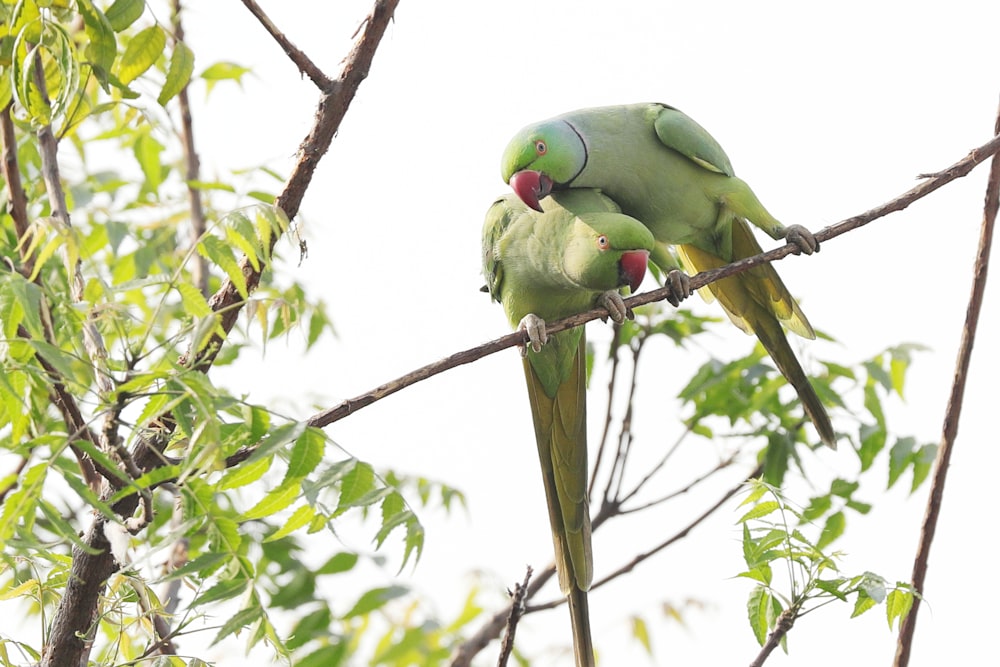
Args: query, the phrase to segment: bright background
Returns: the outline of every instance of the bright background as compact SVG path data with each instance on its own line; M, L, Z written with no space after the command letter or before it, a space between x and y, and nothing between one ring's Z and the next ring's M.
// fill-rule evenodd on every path
M301 208L310 257L295 272L329 305L338 333L305 357L296 338L269 346L267 356L212 376L261 402L302 418L429 362L507 332L501 309L480 293L479 234L485 209L505 187L498 175L500 154L511 134L529 122L581 107L641 101L664 101L684 110L713 133L762 200L784 223L802 223L814 231L882 203L916 184L916 174L943 169L990 138L998 101L996 34L1000 4L976 0L935 3L848 1L831 4L791 2L404 1ZM499 608L505 588L522 578L524 565L549 563L550 544L519 361L513 349L426 381L332 426L327 432L345 449L375 464L440 480L466 491L469 512L423 514L429 533L423 560L398 578L429 596L446 619L459 611L464 590L478 580L484 588L482 600ZM892 402L889 428L924 442L938 440L968 296L986 178L986 166L906 210L826 244L818 256L785 260L777 267L816 327L836 337L840 344L793 341L807 365L811 356L854 364L898 342L919 342L931 349L915 358L906 403ZM731 578L741 566L735 501L688 539L592 597L593 625L604 665L747 664L759 650L744 616L749 583ZM988 290L960 428L911 665L955 664L991 650L996 614L986 613L997 544L988 502L999 463L993 418L1000 324L995 285ZM195 124L206 180L228 169L268 163L286 174L311 123L318 94L239 3L190 3L185 26L200 69L221 58L253 68L242 89L219 87L207 102L195 94ZM927 488L909 498L905 479L885 497L868 487L876 509L864 520L853 516L841 548L845 573L872 570L891 579L908 580ZM790 635L790 656L774 653L768 665L890 664L896 643L880 608L850 621L850 605L837 604L802 619ZM335 76L369 1L313 2L261 1L274 22L325 71ZM676 438L674 395L698 362L663 344L646 359L636 426L639 446L654 454ZM684 524L700 500L695 498L663 517L629 522L596 534L595 555L598 578ZM529 653L569 644L565 609L526 618L517 639ZM714 353L723 358L744 354L753 342L734 328L719 326ZM655 664L629 638L628 614L651 618ZM847 446L809 462L832 475L858 466ZM658 605L691 598L707 605L687 612L687 627L663 620ZM662 490L673 489L701 469L668 471ZM571 664L566 654L553 651L538 664ZM606 340L606 329L590 324L591 338ZM478 664L495 664L496 650L491 646ZM689 305L700 312L721 314L695 299ZM600 409L591 413L595 439ZM349 547L369 548L360 537Z

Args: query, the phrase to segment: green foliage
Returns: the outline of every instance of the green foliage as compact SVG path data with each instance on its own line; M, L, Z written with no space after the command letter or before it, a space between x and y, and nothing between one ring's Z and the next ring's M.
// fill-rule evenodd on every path
M390 580L383 557L348 548L323 562L308 564L307 544L347 523L363 526L373 549L391 552L400 569L419 560L425 534L416 511L433 503L450 507L462 494L446 486L381 470L342 453L323 432L248 402L181 361L224 339L216 364L237 363L243 350L295 334L308 350L333 328L324 305L297 282L270 281L289 222L267 189L284 178L266 167L222 176L218 182L185 182L180 137L165 108L193 79L195 54L137 0L53 2L29 1L0 5L0 95L18 144L14 148L26 199L27 220L0 215L0 448L24 463L0 481L1 600L26 608L45 633L68 582L72 547L95 553L85 534L96 516L121 536L130 562L109 580L100 604L91 664L130 664L142 658L153 641L150 618L164 611L156 590L177 580L187 592L173 628L183 634L212 628L214 643L239 634L248 648L265 643L279 657L307 664L336 664L347 656L362 635L385 631L376 619L390 607L415 604L408 589L389 582L348 594L339 591L359 567L375 568L375 579ZM228 333L193 277L199 263L207 269L209 291L229 279L246 299L247 319ZM43 159L72 160L74 150L81 163L62 177L72 224L59 216L42 179ZM153 515L134 539L123 530L120 510L148 494ZM163 460L134 475L120 455L141 445L162 448ZM204 91L224 78L239 81L248 69L211 64L197 80ZM195 238L188 214L189 186L199 191L208 228ZM92 463L114 481L114 488L94 488L81 474L80 460ZM0 663L14 650L35 660L41 648L12 640L0 633ZM161 570L162 555L183 543L185 554L174 570ZM75 429L58 407L71 401L84 426ZM39 137L50 132L59 141L56 155L45 155ZM87 149L100 143L114 155L109 161L91 160ZM247 284L247 269L266 274L255 292ZM198 659L161 659L156 664L203 664ZM105 432L123 445L115 452L103 446ZM98 335L105 351L96 356L87 340ZM279 610L307 610L290 621ZM460 630L438 630L441 643Z
M855 600L851 617L859 616L878 604L886 603L886 616L890 629L904 618L912 605L914 592L911 586L901 582L890 588L884 578L871 572L853 576L842 576L837 565L838 553L828 553L825 548L843 532L843 513L830 513L818 537L807 537L817 529L810 519L822 513L816 503L800 512L778 490L760 479L748 484L748 493L741 506L749 507L741 517L743 558L747 569L737 575L755 582L747 603L748 620L755 637L762 646L771 632L779 632L781 646L785 648L786 633L799 618L833 601L848 602L852 596ZM853 490L838 479L830 493L849 497ZM776 570L785 576L776 579Z

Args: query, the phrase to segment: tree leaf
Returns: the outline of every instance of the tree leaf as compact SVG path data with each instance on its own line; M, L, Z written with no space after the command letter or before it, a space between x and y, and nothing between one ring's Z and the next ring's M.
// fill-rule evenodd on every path
M78 9L84 20L85 31L88 39L85 54L102 86L107 91L108 76L117 55L117 43L114 30L104 13L89 0L77 0Z
M292 449L288 466L284 481L300 480L313 472L322 460L326 442L325 436L320 429L308 428L297 439Z
M115 0L105 13L105 16L112 29L116 32L121 32L130 26L142 15L145 7L145 0Z
M346 552L340 552L327 560L316 572L317 575L336 574L352 570L357 563L359 558L356 553Z
M300 490L299 480L287 480L267 493L258 503L241 515L241 519L245 521L258 519L273 515L289 506L298 497Z
M748 619L755 637L760 645L763 646L766 640L769 628L768 619L771 596L765 588L761 586L756 586L751 592L747 604Z
M309 523L315 514L313 507L309 505L303 505L298 508L286 519L278 530L267 537L263 542L273 542L285 537L295 531Z
M163 52L166 45L166 36L162 28L154 24L137 33L129 42L119 62L117 75L120 82L126 86L152 67Z
M187 85L193 72L195 59L194 54L188 46L182 42L175 42L170 60L164 85L156 101L163 107Z
M350 610L342 617L345 620L369 613L380 608L390 601L403 596L409 593L409 589L402 586L391 586L372 589L366 592L361 596Z
M200 594L192 601L191 606L196 606L231 599L236 597L242 594L253 586L253 582L243 577L237 577L235 578L226 580L219 582Z

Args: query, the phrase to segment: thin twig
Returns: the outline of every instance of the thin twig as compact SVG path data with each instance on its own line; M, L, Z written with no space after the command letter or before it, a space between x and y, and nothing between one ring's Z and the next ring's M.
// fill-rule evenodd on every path
M930 550L938 521L949 464L956 440L966 381L985 289L994 228L1000 202L1000 153L992 158L985 198L984 212L971 292L967 309L952 388L945 415L940 445L937 452L928 500L912 573L912 583L916 592L911 610L901 624L893 667L908 667L917 616L923 594ZM994 131L1000 134L1000 112L999 110Z
M338 83L332 80L316 66L309 57L291 42L279 28L275 25L254 0L242 0L244 4L251 13L264 27L280 46L297 67L301 73L309 77L322 92L330 92Z
M184 152L185 176L188 192L192 244L196 244L205 232L206 224L202 201L202 193L196 183L200 178L200 160L194 144L193 123L188 94L189 87L187 83L178 94L177 99L181 118L180 137ZM205 296L209 296L208 287L208 260L196 252L192 256L192 279L197 289ZM171 0L173 38L176 43L184 41L184 29L181 17L182 11L181 0Z
M791 629L796 619L797 610L793 607L785 610L781 613L776 621L774 629L769 634L767 640L754 660L750 663L750 667L761 667L769 656Z
M0 166L7 192L8 206L8 212L12 218L19 244L23 248L30 246L30 241L26 237L29 232L29 227L27 211L27 198L23 188L18 164L17 151L17 143L11 113L12 101L0 113L0 139L2 139L2 162ZM31 275L33 271L33 257L21 256L22 261L26 275Z
M685 538L697 527L719 509L731 498L744 489L744 482L741 482L728 490L712 505L690 522L681 530L651 549L636 555L632 560L602 578L593 584L592 588L596 588L631 571L641 563L673 544ZM758 465L745 479L751 479L759 477L762 473L763 465ZM600 514L594 520L595 527L604 522Z
M515 589L513 593L509 612L506 623L506 629L498 658L498 667L505 667L513 650L518 621L524 613L525 597L533 571L528 565L523 581L515 584Z
M311 426L321 427L331 424L411 385L461 365L467 364L504 349L529 342L526 331L518 331L454 354L420 368L316 414L307 421ZM955 179L965 176L975 167L1000 150L1000 134L951 166L928 177L924 182L882 205L823 229L815 234L817 241L825 242L894 212L900 211ZM764 263L778 260L797 252L797 247L790 243L775 249L691 276L690 287L693 291L717 280L737 274ZM552 334L609 316L605 308L595 309L546 324L547 333ZM626 306L632 308L667 299L672 290L665 287L639 294L625 299Z

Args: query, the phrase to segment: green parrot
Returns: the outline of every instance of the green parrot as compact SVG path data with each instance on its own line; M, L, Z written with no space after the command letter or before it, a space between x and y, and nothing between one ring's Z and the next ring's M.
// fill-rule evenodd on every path
M502 156L502 177L525 204L539 211L546 195L574 188L598 188L620 206L623 213L646 223L657 242L650 259L666 273L674 305L690 294L689 277L681 272L669 247L674 247L687 271L698 273L762 252L749 227L748 220L775 239L785 239L807 255L820 249L812 233L800 225L783 226L764 207L747 184L735 176L729 159L719 144L705 129L679 110L663 104L651 103L583 109L527 126L512 139ZM836 437L828 415L787 340L782 325L805 338L815 338L814 330L770 263L710 284L701 293L708 299L717 298L733 322L745 332L755 334L795 390L824 443L836 449Z
M587 597L593 574L590 518L587 493L588 469L586 422L586 346L583 326L547 335L544 322L582 312L600 304L620 323L628 313L618 289L628 285L634 292L643 278L655 239L641 222L620 213L615 203L595 190L574 188L545 199L537 213L511 194L500 198L489 208L483 228L483 271L491 297L502 304L512 326L528 331L530 344L523 348L523 361L554 545L555 560L561 591L568 597L577 667L594 666Z

